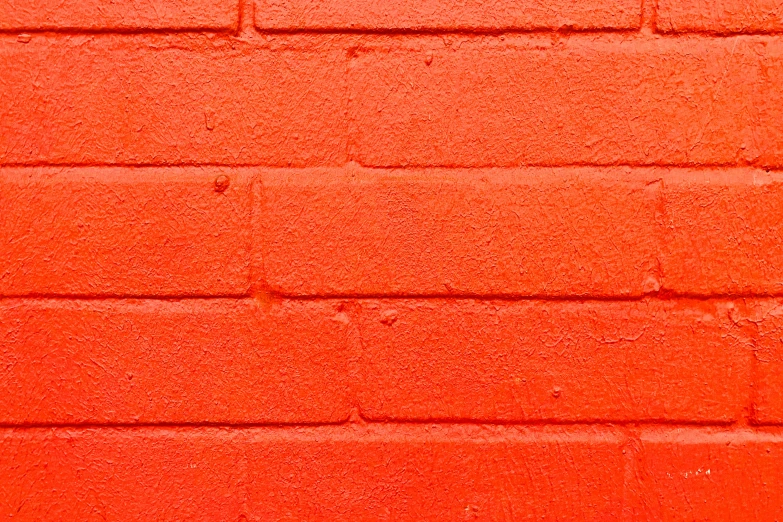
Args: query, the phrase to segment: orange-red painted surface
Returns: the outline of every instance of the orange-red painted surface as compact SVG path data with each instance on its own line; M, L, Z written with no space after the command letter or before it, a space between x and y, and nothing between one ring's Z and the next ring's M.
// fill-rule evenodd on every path
M783 4L776 0L492 0L106 0L0 0L0 519L17 521L148 520L258 522L289 520L783 521Z
M232 0L0 0L0 29L11 30L23 30L126 31L169 29L214 30L237 28L238 3Z
M692 0L659 0L658 6L657 27L666 32L683 32L703 31L708 33L723 34L780 32L783 28L783 4L778 0L756 0L752 2L743 2L735 0L712 0L708 1Z

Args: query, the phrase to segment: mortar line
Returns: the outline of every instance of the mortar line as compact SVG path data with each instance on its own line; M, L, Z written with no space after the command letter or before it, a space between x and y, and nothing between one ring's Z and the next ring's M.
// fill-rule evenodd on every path
M23 34L48 37L89 35L98 36L191 35L203 34L208 35L219 35L229 38L237 38L239 34L249 35L286 36L328 35L337 36L435 37L448 36L483 37L510 36L538 36L557 35L565 37L576 36L624 35L642 38L656 37L661 38L680 38L692 36L719 40L740 37L777 37L783 35L783 29L760 30L752 29L734 31L702 29L674 30L661 31L656 28L656 32L643 32L642 29L650 27L650 17L640 16L645 25L637 28L550 28L546 27L530 28L509 27L495 28L418 28L414 29L398 28L367 28L363 29L349 28L276 28L257 29L251 19L249 31L245 14L241 17L242 25L247 29L239 32L235 26L227 27L195 27L171 28L137 27L117 28L35 27L24 26L0 29L0 36L16 36Z
M78 294L12 294L0 296L0 304L4 301L121 301L125 300L174 302L189 301L227 300L298 301L316 301L365 300L402 301L411 300L424 301L431 300L436 301L523 302L557 302L574 303L589 302L610 303L660 301L658 302L681 301L732 301L745 299L760 300L774 300L783 298L783 293L767 294L711 294L707 295L680 293L648 294L640 296L584 296L566 295L562 296L542 295L474 294L347 294L301 295L271 292L252 294L181 295L112 294L100 295Z
M202 162L137 163L73 162L64 163L54 162L12 162L0 163L0 171L7 169L59 169L91 168L146 169L156 168L161 169L194 168L261 169L269 171L310 171L323 169L346 170L350 168L358 168L369 171L466 171L489 170L508 171L526 169L583 169L587 168L604 169L621 169L625 168L643 170L668 169L680 169L694 171L703 171L749 169L767 172L783 172L783 166L770 166L761 164L737 162L727 163L592 163L588 162L550 163L488 164L469 165L459 164L428 164L372 165L362 164L354 161L340 164L291 165L285 164Z
M401 419L389 420L365 420L357 421L350 418L345 420L330 422L326 421L268 422L146 422L134 423L130 422L84 423L0 423L0 430L81 429L85 430L104 429L128 429L135 430L180 428L184 429L205 428L246 429L261 428L278 429L337 428L363 427L367 428L424 427L448 427L525 428L540 428L547 427L562 428L644 429L661 428L666 430L687 429L713 429L719 432L730 432L734 431L767 433L770 431L783 430L783 423L759 425L745 425L736 421L662 420L574 420L552 419L510 420L466 419L432 419L410 420Z

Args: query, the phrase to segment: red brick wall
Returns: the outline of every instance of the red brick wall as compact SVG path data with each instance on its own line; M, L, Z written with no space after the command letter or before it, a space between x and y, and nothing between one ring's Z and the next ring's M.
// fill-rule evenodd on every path
M781 0L460 0L0 0L0 518L18 520L204 520L244 522L278 520L661 520L770 521L783 519L783 9Z

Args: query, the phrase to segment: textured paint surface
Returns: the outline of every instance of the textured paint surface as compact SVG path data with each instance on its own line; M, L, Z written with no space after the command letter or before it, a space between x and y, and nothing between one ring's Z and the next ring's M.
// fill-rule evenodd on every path
M261 522L283 520L494 521L783 521L783 43L781 2L718 0L385 0L0 0L0 518L19 521L142 520Z
M271 291L298 296L385 295L601 297L638 297L659 292L693 295L766 295L783 293L783 218L783 176L759 169L538 168L514 169L401 169L377 171L350 166L343 169L266 170L257 174L254 198L254 284Z
M741 415L748 382L752 339L727 317L734 303L672 302L573 303L528 301L519 303L461 301L456 303L438 300L424 303L406 300L393 303L375 302L367 304L361 327L367 377L359 388L359 401L366 416L373 419L462 419L496 421L508 420L623 421L669 420L718 422L736 420Z
M766 52L780 56L780 41L673 39L637 40L621 36L592 37L479 39L456 42L429 40L367 44L358 50L352 70L363 90L354 102L358 122L352 156L362 165L385 166L500 166L526 164L719 164L745 162L780 166L783 162L783 106L779 79L781 62L761 58ZM776 63L776 73L765 74L764 65Z
M184 29L229 29L235 27L238 14L238 4L231 0L44 0L0 0L0 29L9 30L39 29L50 30L129 30Z
M388 0L380 2L369 2L358 0L256 0L255 23L259 29L360 30L370 31L407 30L455 31L464 30L487 31L548 29L627 29L638 28L641 20L641 5L635 0L490 0L464 0L457 2L445 0Z
M253 163L281 165L344 162L346 153L343 106L346 89L345 48L308 40L271 46L210 35L33 36L25 45L14 39L0 47L0 161L8 163L107 164L224 164Z
M780 172L768 172L760 170L673 171L662 178L660 216L664 231L660 259L665 287L680 293L699 295L714 293L748 295L759 294L763 295L783 293L783 216L783 177Z
M545 36L463 36L457 41L429 36L406 37L337 35L278 36L230 43L216 36L135 35L88 37L33 36L25 45L13 39L0 47L0 162L23 164L60 163L179 164L183 163L260 164L279 166L343 165L348 159L367 166L494 166L588 164L701 165L730 164L783 165L783 66L783 43L778 39L636 39L621 35L577 34L568 38Z
M753 413L755 421L762 424L783 424L783 303L779 299L762 304L758 304L748 308L740 318L755 325L758 330L756 344L754 352L754 388L755 396Z
M644 516L647 520L722 520L733 521L756 520L779 520L783 515L783 505L779 500L783 495L783 473L779 464L783 458L783 435L778 431L755 431L740 429L733 431L687 428L642 434L639 461L640 476L646 502Z
M349 385L357 380L349 370L359 348L350 324L341 320L338 303L289 301L278 306L260 305L253 300L202 299L172 302L138 300L64 301L56 300L5 300L0 307L0 363L5 369L0 389L8 404L0 411L0 423L190 423L330 422L347 419L353 405L348 396Z
M250 177L247 171L221 169L183 168L145 170L108 168L38 168L34 169L4 169L0 178L0 233L6 254L0 261L0 287L4 295L54 294L109 295L214 295L241 294L247 291L250 265Z
M263 173L256 187L255 246L263 260L263 279L271 290L294 295L418 295L459 294L494 295L589 295L638 296L657 287L655 220L656 186L647 187L651 177L621 169L418 170L374 171L348 168ZM636 224L632 229L621 226L629 222Z
M596 521L619 518L623 510L625 459L621 449L626 442L621 433L608 430L582 430L451 427L433 426L418 428L321 428L224 430L217 428L172 429L38 429L10 432L0 436L0 468L5 478L0 484L0 514L25 519L87 520L97 512L110 519L209 520L422 520L464 519L567 518Z
M722 34L735 33L753 33L776 32L783 30L783 3L779 0L755 0L751 2L744 2L740 0L658 0L658 27L668 32L704 31Z

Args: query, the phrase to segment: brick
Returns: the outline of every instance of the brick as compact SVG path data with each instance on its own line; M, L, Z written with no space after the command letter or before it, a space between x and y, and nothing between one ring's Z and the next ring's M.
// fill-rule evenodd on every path
M0 30L112 30L211 29L230 29L236 26L238 18L238 2L233 0L113 0L108 2L99 0L61 0L54 2L47 0L0 0Z
M661 194L663 199L661 217L664 230L660 257L663 288L677 293L706 295L711 294L735 295L740 294L770 295L783 293L783 246L780 239L783 234L783 175L778 172L769 172L747 169L734 170L677 170L663 173Z
M778 0L756 0L752 2L744 2L736 0L658 0L657 28L664 32L676 32L703 31L723 34L732 33L777 32L783 30L783 4Z
M753 375L753 422L760 424L783 424L783 302L779 299L772 299L754 303L739 310L735 319L739 322L751 325L756 329L755 340Z
M494 427L453 426L412 427L388 426L338 430L330 437L325 429L298 430L295 434L266 435L263 430L252 434L254 455L248 458L249 480L248 504L254 507L255 520L360 520L462 520L466 519L615 520L620 519L624 492L623 481L626 464L621 453L625 438L613 431L587 429L576 433L558 429L525 429Z
M244 293L248 290L250 257L250 177L247 172L213 168L135 169L111 168L0 168L0 240L5 254L0 259L0 295L66 294L73 295L219 295ZM229 184L221 193L215 185L225 178Z
M289 295L576 295L639 296L658 289L656 252L657 242L656 206L659 200L657 183L648 187L649 176L624 169L531 169L463 171L376 171L351 167L344 169L285 170L260 172L255 199L256 267L253 278L261 286Z
M0 430L0 516L16 521L59 520L238 520L244 494L241 467L242 448L233 431L219 429L179 429L145 430L109 429L66 429Z
M623 483L628 462L621 453L625 438L611 430L528 429L495 427L389 427L348 427L230 430L215 428L120 430L39 430L7 431L0 435L0 469L5 479L0 482L0 514L14 515L14 520L83 520L88 518L178 520L407 520L518 519L555 520L572 519L600 521L620 519L625 493Z
M442 38L396 40L392 43L368 41L353 53L352 84L359 87L351 106L352 135L351 158L365 166L490 166L607 164L660 165L701 165L754 164L779 167L783 158L783 94L779 86L781 47L779 39L633 38L615 35L561 38L523 36L498 38Z
M783 83L783 46L777 44L781 39L766 39L761 47L757 49L760 60L760 81L754 84L754 108L746 108L749 112L755 115L761 125L769 126L771 139L767 140L765 144L766 152L762 152L760 163L781 169L783 165L783 133L780 126L781 116L780 110L783 105L783 91L780 87ZM754 142L759 143L766 139L758 135L754 135Z
M254 44L235 39L195 35L104 36L34 36L26 45L13 40L0 41L0 164L123 164L142 165L199 164L261 164L282 166L332 163L344 164L346 148L344 125L345 68L338 64L345 61L345 49L311 40L298 40L289 44Z
M349 385L353 382L354 330L335 302L257 302L253 300L218 300L200 299L179 301L110 300L88 301L41 300L3 300L0 304L0 425L179 423L245 424L252 423L334 422L348 418L352 404Z
M371 420L550 421L647 421L726 422L738 419L746 406L753 345L751 336L728 319L734 304L710 301L575 302L439 300L364 301L361 325L364 377L357 393L363 416Z
M571 0L550 1L546 5L530 0L502 0L488 3L477 0L454 2L443 0L391 0L376 3L351 0L297 0L282 2L275 0L256 0L255 19L256 27L261 30L347 30L380 31L398 30L431 31L496 31L550 29L631 29L640 27L641 7L639 2L634 0L612 0L575 2Z
M714 520L777 520L783 517L783 504L779 501L783 494L783 472L779 466L783 455L783 438L779 432L762 432L746 430L726 431L703 428L678 428L672 429L651 430L641 436L640 472L644 502L647 512L639 519L669 521Z

